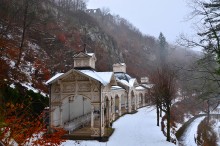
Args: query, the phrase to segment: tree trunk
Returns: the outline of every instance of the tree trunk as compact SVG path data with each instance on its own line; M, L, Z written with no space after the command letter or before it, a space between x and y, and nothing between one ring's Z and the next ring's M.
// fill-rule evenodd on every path
M26 27L27 21L28 6L29 7L28 1L26 1L26 5L25 6L23 16L24 14L23 20L23 24L21 41L19 48L19 54L18 59L16 65L16 67L18 67L21 61L23 49L25 37L25 34L27 26Z
M208 106L207 113L207 124L209 124L210 114L210 108L209 99L207 102Z
M167 104L167 114L166 112L167 118L167 141L171 142L170 141L170 106L171 105Z
M156 106L157 110L157 126L161 126L159 124L159 107L158 102Z
M162 119L162 107L160 105L160 116Z

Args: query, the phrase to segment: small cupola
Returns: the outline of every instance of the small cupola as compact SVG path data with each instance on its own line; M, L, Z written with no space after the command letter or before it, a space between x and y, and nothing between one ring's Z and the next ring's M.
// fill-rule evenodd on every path
M96 58L94 53L87 53L81 52L79 53L74 55L74 68L90 68L95 69L95 66Z
M115 63L117 64L113 64L113 72L121 72L126 73L126 64L124 63Z

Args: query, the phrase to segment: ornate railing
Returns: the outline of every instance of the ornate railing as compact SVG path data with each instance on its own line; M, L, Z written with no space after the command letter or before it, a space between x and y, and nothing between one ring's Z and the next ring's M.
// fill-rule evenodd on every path
M97 137L100 136L100 129L98 128L91 128L92 134L91 132L91 136Z
M88 124L91 120L91 113L86 113L88 114L85 114L81 116L75 118L69 121L64 123L64 128L69 131L72 131L84 125Z
M64 128L69 131L72 131L78 128L88 124L91 122L91 113L86 113L88 114L85 114L81 116L75 118L69 121L64 123ZM98 115L96 114L94 114L94 119L98 117Z

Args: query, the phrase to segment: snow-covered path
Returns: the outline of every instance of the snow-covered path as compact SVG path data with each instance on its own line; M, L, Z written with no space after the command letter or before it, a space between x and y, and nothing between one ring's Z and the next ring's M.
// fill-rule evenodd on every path
M74 146L72 145L79 146L175 146L174 144L167 142L165 137L160 130L160 129L161 128L156 126L156 113L155 109L151 108L144 107L144 108L139 109L137 113L132 115L126 115L122 117L113 124L113 128L115 128L115 130L113 134L110 138L108 142L102 143L104 142L90 141L79 141L79 142L68 140L61 145L66 146Z
M200 117L196 119L191 123L183 134L183 137L180 139L182 139L181 143L185 146L197 146L197 144L195 142L195 137L197 134L197 130L198 126L205 117L205 116L201 117Z

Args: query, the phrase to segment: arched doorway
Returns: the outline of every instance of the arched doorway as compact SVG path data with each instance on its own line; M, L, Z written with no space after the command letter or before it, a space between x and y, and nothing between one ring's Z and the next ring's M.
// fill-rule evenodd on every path
M143 94L141 92L139 95L140 100L139 101L139 105L140 107L144 106L144 101Z
M110 106L111 102L108 97L109 96L105 96L104 105L104 117L105 125L106 127L110 127L110 110L111 110Z
M121 101L119 96L117 94L115 97L115 118L119 118L117 117L121 116Z
M150 104L150 100L147 95L147 93L145 93L144 97L145 95L144 99L145 97L145 104L149 105Z
M71 131L78 128L83 127L87 125L90 125L91 121L91 111L92 107L91 100L87 97L82 95L79 95L75 96L71 96L67 97L63 100L62 109L63 113L62 118L62 120L64 124L64 128L69 131Z
M114 99L112 96L111 98L111 102L110 107L111 105L110 109L111 107L110 114L110 120L111 124L115 119L115 96Z
M126 97L123 93L121 96L121 115L127 112L128 108L128 103L126 102L127 100L127 95Z

